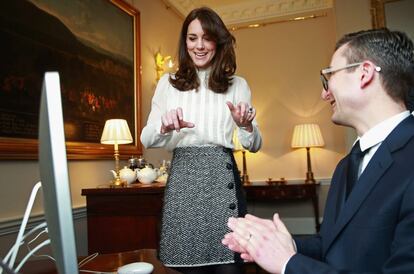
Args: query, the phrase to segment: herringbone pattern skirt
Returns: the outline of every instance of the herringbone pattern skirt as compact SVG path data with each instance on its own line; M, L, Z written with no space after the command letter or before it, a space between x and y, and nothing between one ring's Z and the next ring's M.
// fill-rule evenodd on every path
M232 263L241 259L221 244L221 239L229 230L226 225L229 217L245 216L246 210L246 204L239 177L236 164L231 150L217 146L203 146L199 147L182 147L174 150L171 168L165 192L159 256L161 261L168 266L182 267Z

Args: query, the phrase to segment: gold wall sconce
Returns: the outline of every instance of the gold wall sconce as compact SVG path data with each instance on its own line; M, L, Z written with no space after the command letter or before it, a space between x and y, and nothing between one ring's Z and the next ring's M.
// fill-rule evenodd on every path
M155 60L156 68L156 74L157 72L156 80L158 81L164 73L165 71L165 66L167 66L167 68L171 69L174 67L174 63L172 58L170 55L164 56L158 51L154 56Z
M307 152L307 170L305 183L314 183L315 181L312 170L311 166L310 149L312 147L324 147L324 142L319 126L316 124L300 124L295 126L292 139L291 146L293 148L306 148Z

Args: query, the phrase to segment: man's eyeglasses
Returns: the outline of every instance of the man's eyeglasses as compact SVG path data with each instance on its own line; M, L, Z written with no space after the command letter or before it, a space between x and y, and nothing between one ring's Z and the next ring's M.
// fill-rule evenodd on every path
M338 71L351 68L356 67L362 64L362 62L357 62L359 63L355 63L349 64L343 67L337 68L333 68L329 67L321 70L320 73L320 77L324 90L328 91L328 83L329 79L333 73L338 72Z
M347 69L351 68L356 67L362 64L362 62L357 62L359 63L354 63L338 68L334 69L329 67L321 70L320 72L320 76L324 90L328 91L328 82L332 74L341 70ZM375 66L375 71L379 72L381 71L381 67L377 66Z

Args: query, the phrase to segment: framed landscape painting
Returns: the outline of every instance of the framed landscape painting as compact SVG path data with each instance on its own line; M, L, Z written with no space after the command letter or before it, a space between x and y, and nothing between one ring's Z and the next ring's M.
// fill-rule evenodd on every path
M142 154L142 149L139 141L141 100L140 85L140 35L139 12L122 0L97 0L93 1L73 0L16 0L12 1L0 1L0 32L2 43L0 43L0 59L2 63L0 67L0 159L37 159L38 116L42 81L45 71L56 71L60 74L65 134L68 159L104 159L113 157L113 146L99 144L105 120L115 118L126 119L134 139L134 144L120 146L120 154L125 157Z

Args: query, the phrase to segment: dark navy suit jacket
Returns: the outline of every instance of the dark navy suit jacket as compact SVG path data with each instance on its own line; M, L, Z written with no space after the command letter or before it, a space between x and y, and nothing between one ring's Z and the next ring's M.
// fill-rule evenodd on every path
M320 233L308 239L295 239L299 252L289 260L284 274L294 274L377 273L414 274L414 118L411 114L397 126L381 144L357 182L347 200L344 199L348 156L340 161L334 173L326 204L323 222Z

